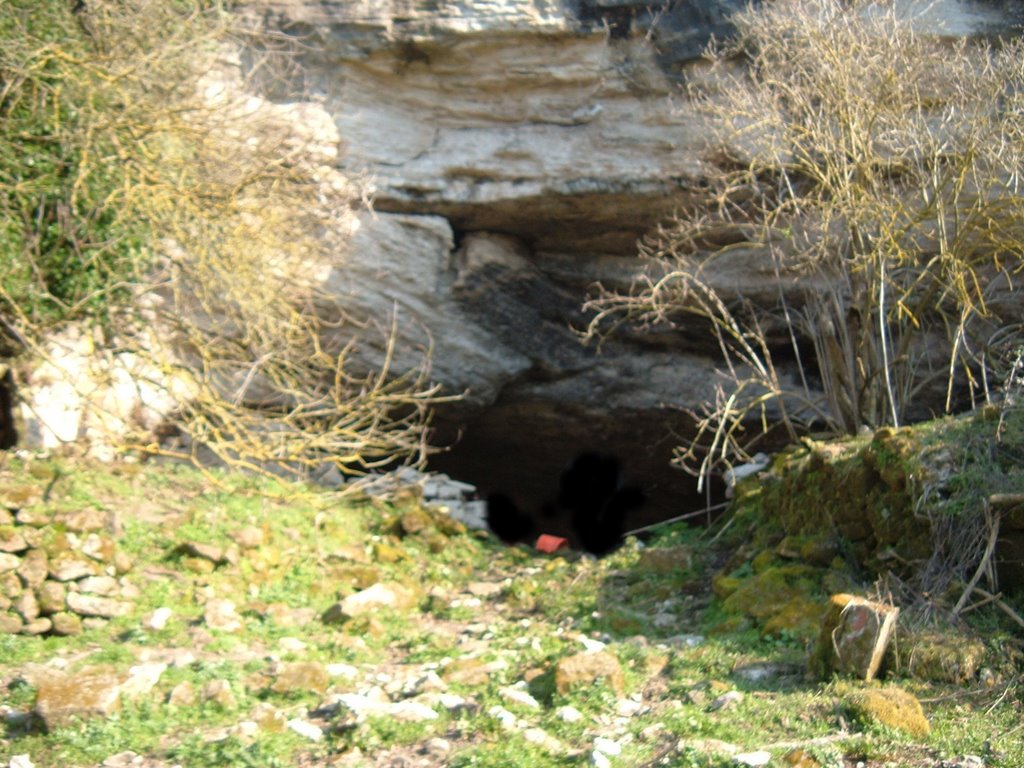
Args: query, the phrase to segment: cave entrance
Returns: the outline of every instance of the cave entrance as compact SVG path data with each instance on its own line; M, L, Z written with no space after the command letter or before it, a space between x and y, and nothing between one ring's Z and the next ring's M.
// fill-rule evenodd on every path
M623 529L629 531L692 512L698 512L722 499L722 488L714 484L710 494L698 492L696 478L670 465L673 449L683 441L680 435L693 428L689 418L680 412L666 409L661 413L597 414L585 409L573 410L560 403L518 401L495 404L468 417L441 410L435 416L432 443L449 448L431 457L427 468L474 485L483 498L498 493L509 496L520 510L534 519L536 532L564 536L577 548L580 541L565 510L551 516L551 507L557 499L561 475L581 453L597 453L616 457L621 464L623 485L640 487L646 503L628 512Z

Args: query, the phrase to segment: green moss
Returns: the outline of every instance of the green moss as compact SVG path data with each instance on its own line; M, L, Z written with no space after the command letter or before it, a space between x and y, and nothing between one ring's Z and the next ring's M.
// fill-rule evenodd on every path
M868 688L850 692L844 698L845 707L855 719L866 725L879 725L901 731L917 738L925 738L931 733L931 727L917 698L899 687L888 686L880 688Z

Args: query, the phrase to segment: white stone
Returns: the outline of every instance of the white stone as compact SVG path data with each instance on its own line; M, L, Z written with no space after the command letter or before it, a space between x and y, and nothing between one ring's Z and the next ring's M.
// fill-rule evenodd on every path
M556 716L565 722L570 723L578 722L583 719L584 716L582 712L570 705L566 705L559 707L556 711Z
M517 728L518 719L515 714L504 708L498 705L494 705L488 709L488 714L498 720L502 727L507 730L511 730Z
M9 768L35 768L29 754L20 754L18 755L13 755L9 762Z
M593 749L599 751L606 755L613 756L617 756L621 754L622 748L620 744L614 740L603 737L595 737L593 744Z
M323 730L318 726L305 720L294 718L287 721L287 727L294 732L303 737L312 741L318 742L323 740L324 736Z
M540 703L527 691L521 688L512 686L503 688L499 690L499 695L506 701L528 707L534 709L540 709Z
M751 752L738 754L733 756L733 762L739 765L752 767L762 766L766 766L770 764L771 760L771 753L767 751L762 750Z
M591 765L595 766L595 768L611 768L611 760L602 752L596 750L591 753Z
M148 662L132 666L129 670L129 675L126 681L122 683L120 687L121 695L130 699L138 699L148 694L157 684L168 665L162 662Z
M343 677L351 680L356 678L360 675L358 668L352 665L344 663L329 663L325 668L329 677Z
M156 609L150 614L144 618L143 623L144 628L155 631L160 631L166 628L169 621L173 615L173 611L169 608L164 606Z
M594 653L602 651L607 647L606 643L600 641L581 634L578 639L586 651Z

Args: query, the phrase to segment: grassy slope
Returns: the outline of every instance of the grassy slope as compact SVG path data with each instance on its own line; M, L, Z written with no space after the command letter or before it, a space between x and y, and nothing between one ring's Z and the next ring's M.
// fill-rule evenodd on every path
M188 469L150 464L106 467L5 458L0 481L3 496L27 498L44 491L61 468L46 506L117 510L125 533L118 544L136 561L128 579L142 590L133 613L75 638L0 637L0 699L7 711L0 760L27 753L36 766L94 765L127 749L150 757L156 765L386 765L402 757L420 765L551 766L587 763L596 736L608 736L623 746L613 765L731 765L698 740L721 739L747 750L767 748L779 759L800 742L819 764L934 765L936 755L985 754L989 766L1023 765L1019 680L1009 668L992 688L971 682L958 686L902 682L923 700L934 731L924 741L851 721L849 737L835 736L848 718L839 704L845 684L806 679L807 644L794 636L764 636L752 627L726 633L721 608L708 591L715 556L695 532L682 527L664 531L653 547L674 549L666 562L633 542L603 562L574 556L542 557L473 534L444 532L431 524L417 534L402 534L401 517L416 507L341 500L331 493L238 476L204 476ZM317 717L321 693L272 690L274 664L276 659L352 664L358 677L332 679L330 691L355 691L439 672L445 680L452 665L488 665L485 680L447 683L448 692L465 697L467 706L421 724L338 713ZM174 660L151 695L113 715L45 733L17 714L31 710L36 692L19 674L29 664L64 659L71 670L105 664L124 671L140 660ZM419 607L330 626L315 618L301 626L279 626L271 617L270 604L313 609L316 616L339 598L374 580L402 582L419 589ZM558 659L582 651L581 635L603 639L624 667L627 704L602 684L562 694L552 690L550 673ZM229 545L232 533L248 526L263 531L264 543L231 564L203 574L172 552L184 540ZM254 737L225 732L267 703L289 717L306 717L326 730L325 740L315 744L288 730L261 729ZM197 690L210 680L229 680L235 701L176 706L165 703L172 689L188 680ZM202 621L203 603L212 597L232 598L245 622L236 635L206 628ZM509 702L499 690L522 680L543 705L536 710ZM175 614L163 631L145 630L142 617L163 605ZM562 745L553 751L531 742L527 726L541 728ZM507 731L490 711L497 704L518 715L520 724ZM714 699L732 689L745 694L741 702L715 710ZM759 661L771 663L768 678L751 681L743 672ZM996 639L1003 636L996 613L977 611ZM565 723L556 713L571 704L585 715L578 723ZM705 636L692 646L683 635ZM430 739L446 739L448 751Z

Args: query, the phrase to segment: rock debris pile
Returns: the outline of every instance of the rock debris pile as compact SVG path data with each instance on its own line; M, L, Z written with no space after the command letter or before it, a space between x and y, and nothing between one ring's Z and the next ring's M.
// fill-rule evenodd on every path
M0 504L0 633L38 635L75 635L90 627L105 624L109 619L129 613L138 590L123 577L132 567L131 559L116 547L114 538L117 528L116 516L93 508L56 512L43 511L38 503L18 503L4 499Z

